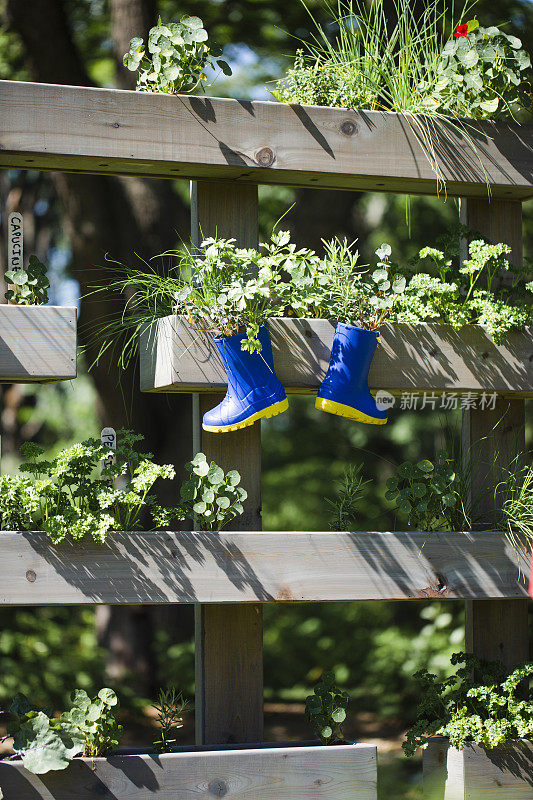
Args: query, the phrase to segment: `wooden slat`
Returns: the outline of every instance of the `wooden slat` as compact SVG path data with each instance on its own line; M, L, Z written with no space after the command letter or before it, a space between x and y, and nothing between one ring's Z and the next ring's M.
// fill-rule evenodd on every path
M423 149L420 134L402 115L377 111L351 111L310 106L291 106L271 102L139 93L106 89L1 81L0 86L0 165L23 168L202 179L387 192L434 194L436 189L435 173ZM475 141L476 156L464 136L458 136L450 126L432 123L435 132L434 151L439 153L441 171L447 180L447 195L486 197L489 180L492 196L527 198L533 194L533 126L504 122L479 124L476 132L470 131L471 141Z
M76 309L68 307L42 306L21 306L0 304L0 382L18 383L35 382L46 382L72 379L76 377L76 352L77 332Z
M51 544L44 533L0 533L0 562L2 569L0 604L19 605L125 603L252 603L301 601L450 599L459 598L526 598L526 583L518 578L518 560L501 532L449 533L399 532L229 532L214 533L172 532L126 532L109 534L106 543ZM525 572L528 568L528 557L524 555L519 562Z
M476 408L463 412L463 456L469 465L472 495L475 509L483 514L482 524L489 526L493 523L501 498L501 492L496 491L500 482L509 479L508 470L514 458L525 451L525 406L523 400L499 398L494 410ZM524 599L515 601L487 600L468 600L465 607L466 649L484 659L499 659L509 668L529 660L528 613L528 600ZM471 205L461 200L461 214L464 222L489 237L496 235L497 239L511 244L513 263L522 265L522 210L520 202L509 201L494 203L477 200Z
M488 800L501 798L507 800L533 800L533 743L525 740L510 741L491 750L486 750L478 745L467 744L462 751L449 746L446 738L434 737L423 752L424 786L424 797L428 800Z
M93 800L98 797L120 800L182 800L220 798L227 800L339 800L377 800L377 755L375 745L356 744L326 747L270 746L254 749L227 750L156 755L118 755L107 758L77 759L65 770L40 776L29 773L17 762L0 762L0 783L6 800Z
M381 331L381 345L377 348L368 380L372 389L386 389L396 394L406 391L449 392L496 392L504 395L533 396L533 330L511 333L503 345L497 347L482 326L468 326L456 331L448 325L384 325ZM226 378L223 366L209 335L194 330L183 317L166 317L156 322L142 333L140 347L140 378L142 391L211 391L225 386ZM314 392L326 375L336 325L328 320L277 318L269 321L276 372L288 392L302 394Z
M263 737L263 644L262 607L258 604L249 606L237 605L198 604L195 610L195 628L196 740L198 744L261 741ZM258 247L258 186L220 182L199 182L191 188L191 222L193 243L203 236L215 235L235 239L241 247ZM193 425L202 450L209 460L214 460L225 470L238 469L248 494L245 513L234 520L230 527L234 530L261 530L261 426L257 424L236 432L222 435L205 432L200 428L203 414L218 404L224 395L209 394L201 397L197 411L193 410Z

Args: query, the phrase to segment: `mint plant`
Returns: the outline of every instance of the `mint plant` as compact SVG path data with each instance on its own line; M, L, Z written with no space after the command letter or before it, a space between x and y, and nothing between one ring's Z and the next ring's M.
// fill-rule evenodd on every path
M71 695L73 706L58 717L50 716L47 711L41 711L33 707L23 694L16 695L7 712L7 738L13 737L13 753L22 759L24 767L34 774L43 774L53 770L64 770L73 758L80 755L89 756L105 755L110 750L117 747L122 728L115 720L113 709L119 704L116 695L111 689L100 689L96 698L91 700L85 691L77 689Z
M533 674L533 664L525 664L509 672L500 661L483 661L473 655L460 652L453 655L451 659L452 665L461 665L453 676L439 681L435 675L423 670L414 675L420 683L421 699L417 707L417 720L408 733L402 746L407 756L413 756L419 746L424 747L432 736L443 736L448 738L451 746L461 749L469 742L491 749L510 740L520 738L531 739L533 735L533 705L530 687L530 679ZM527 683L527 698L523 697L523 683Z
M6 271L4 277L7 284L11 286L5 293L5 298L9 303L19 305L40 305L48 302L48 294L47 289L51 286L46 275L46 267L33 253L30 257L27 269L10 270Z
M217 67L226 75L230 76L232 72L228 64L219 57L223 54L220 50L209 46L207 33L200 18L195 16L183 16L179 22L163 25L160 16L156 27L151 28L146 46L142 38L136 37L131 40L129 52L124 55L123 63L130 71L137 72L137 91L167 93L171 94L192 93L207 81L206 70Z
M167 689L161 689L159 693L158 700L154 705L157 713L157 719L159 726L159 735L153 744L157 752L162 753L171 752L176 744L175 731L183 726L183 715L188 707L188 702L184 700L182 694L177 692L174 687Z
M237 516L243 513L243 508L242 504L247 497L247 491L239 486L241 477L237 470L232 470L226 473L213 461L209 463L203 453L198 453L191 462L186 465L186 469L191 472L191 478L183 483L180 491L181 497L181 507L186 517L192 520L197 519L200 530L220 530Z
M331 672L325 672L322 676L321 680L314 688L314 693L306 698L306 706L305 711L307 720L311 723L314 732L323 744L336 744L343 740L342 726L346 719L346 713L349 703L349 696L347 692L338 688L335 684L335 675Z

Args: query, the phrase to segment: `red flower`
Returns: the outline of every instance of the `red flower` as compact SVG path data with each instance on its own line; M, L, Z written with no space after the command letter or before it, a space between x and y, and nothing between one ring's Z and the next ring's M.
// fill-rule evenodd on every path
M467 37L468 33L468 24L459 24L456 29L454 36L455 38L466 37Z

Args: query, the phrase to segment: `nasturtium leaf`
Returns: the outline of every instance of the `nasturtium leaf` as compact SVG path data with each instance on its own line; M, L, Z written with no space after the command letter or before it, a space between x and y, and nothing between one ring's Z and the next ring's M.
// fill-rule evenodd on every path
M216 498L216 503L221 509L225 509L229 508L230 504L230 499L224 496L220 497Z
M209 482L214 485L218 485L222 483L224 479L224 472L220 467L216 465L212 465L209 470L207 477Z
M417 462L416 467L421 471L425 473L429 473L434 470L434 466L432 462L426 459L424 459Z
M226 482L228 485L233 487L238 485L240 483L241 477L237 470L230 470L226 475Z
M480 107L485 111L489 113L493 113L497 110L499 103L499 98L493 98L495 99L480 102Z
M215 499L215 495L212 489L205 489L202 494L202 499L205 503L209 505L213 503Z
M118 699L116 693L112 689L108 688L103 688L98 692L98 696L107 706L112 707L116 706L118 703Z
M334 722L338 724L342 723L346 718L346 712L343 708L339 708L334 710L331 716Z
M28 279L28 273L24 269L20 269L12 272L12 277L11 281L14 285L21 286L27 283Z
M193 509L194 513L199 514L203 514L206 510L207 507L205 502L201 501L199 501L193 505Z

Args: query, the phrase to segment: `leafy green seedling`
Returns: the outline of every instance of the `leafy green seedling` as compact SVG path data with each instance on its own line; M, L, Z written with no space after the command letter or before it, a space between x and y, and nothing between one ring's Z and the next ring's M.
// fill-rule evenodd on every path
M117 746L122 727L115 720L113 709L118 703L116 695L111 689L105 688L100 690L96 698L91 700L85 691L78 689L71 694L73 706L59 717L51 717L48 712L38 710L32 706L24 695L17 694L8 710L9 719L7 726L7 734L13 737L13 750L22 760L24 767L34 774L42 774L52 771L65 769L73 758L78 755L93 756L103 755Z
M130 71L137 72L137 90L142 91L175 94L192 92L202 87L207 78L206 71L211 67L217 67L226 75L232 75L229 65L219 57L223 54L219 49L212 48L207 44L208 36L201 19L195 16L183 16L179 22L163 25L160 16L157 25L150 30L146 47L142 38L136 37L131 40L129 52L124 55L123 63Z
M183 714L189 707L188 701L183 699L182 694L177 692L174 687L165 690L161 689L159 693L158 700L154 705L157 712L157 720L160 726L159 735L157 739L153 742L155 749L159 752L171 752L177 741L174 735L175 731L183 726Z
M414 463L406 461L399 465L396 476L391 477L386 481L387 491L385 496L388 501L396 501L399 512L407 517L409 525L420 531L449 530L458 530L461 521L467 522L462 502L463 491L463 480L461 471L452 463L445 451L439 451L435 464L427 459Z
M5 274L5 281L12 287L5 292L5 297L10 304L25 305L38 305L48 303L48 296L47 289L51 286L46 275L46 267L33 253L30 257L27 269L8 270Z
M246 490L239 486L241 476L235 469L225 473L213 460L210 464L203 453L198 453L191 462L186 465L186 469L191 473L190 479L182 484L181 491L181 507L188 518L192 520L196 517L200 529L207 530L220 530L234 518L243 513L243 503L247 496Z
M307 720L311 723L314 733L319 737L323 744L334 744L343 740L342 731L342 726L346 718L346 714L349 703L349 694L335 686L335 675L331 672L325 672L321 680L314 688L314 694L307 697L305 711Z

